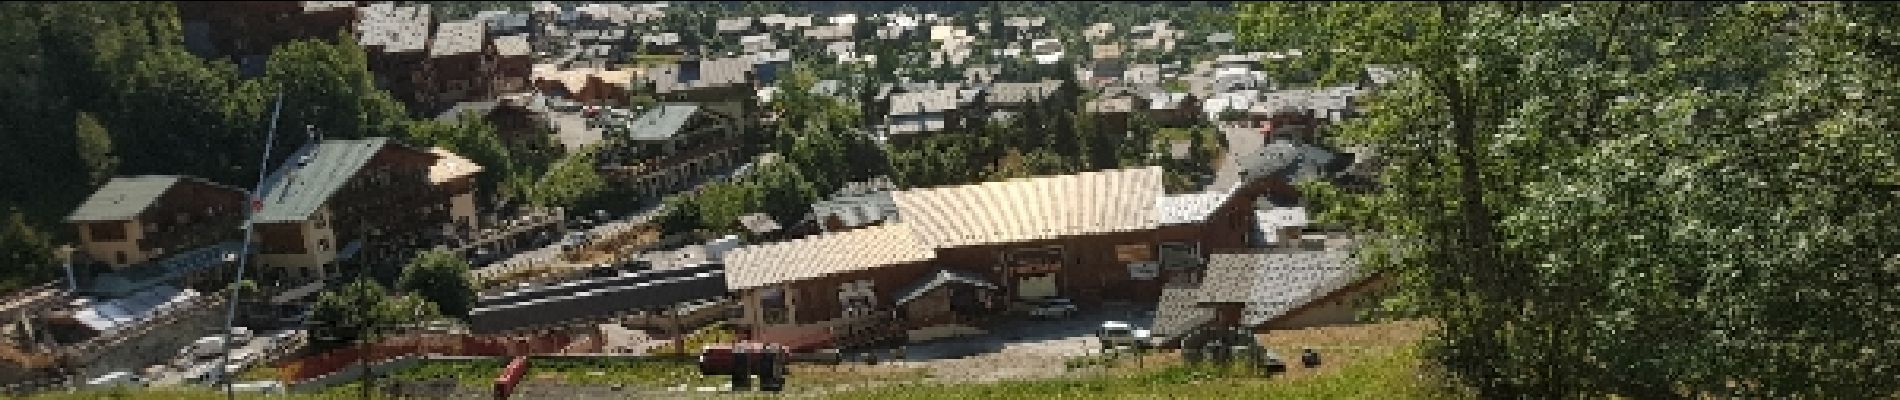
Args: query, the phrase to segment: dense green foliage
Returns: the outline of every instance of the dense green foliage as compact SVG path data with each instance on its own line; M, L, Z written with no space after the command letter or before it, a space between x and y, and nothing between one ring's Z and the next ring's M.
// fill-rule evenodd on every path
M44 235L32 229L18 210L8 210L3 223L0 227L0 265L11 269L0 281L0 289L9 290L34 284L54 277L57 272L52 244Z
M353 343L360 339L373 339L383 332L388 332L399 326L427 320L440 314L433 304L419 296L391 296L383 286L365 277L336 289L322 293L312 307L310 319L313 327L311 333L312 342L321 347L332 347Z
M1366 117L1333 130L1337 142L1376 148L1383 164L1378 192L1354 193L1319 183L1308 188L1328 220L1348 222L1378 234L1366 254L1369 264L1402 278L1403 307L1443 321L1430 354L1458 380L1489 398L1599 397L1682 398L1701 396L1859 398L1891 397L1900 387L1885 371L1895 371L1900 332L1889 317L1900 301L1889 295L1900 278L1896 265L1893 157L1900 152L1895 130L1896 7L1885 3L1270 3L1244 6L1242 38L1274 49L1304 49L1307 56L1281 64L1286 77L1350 82L1366 64L1403 65L1410 73L1373 98Z
M204 60L185 51L176 8L171 2L23 2L0 5L0 50L10 55L0 60L4 83L13 89L0 120L0 170L33 172L0 175L0 187L22 189L0 191L0 206L18 207L24 214L27 229L52 240L71 240L73 233L59 221L100 183L115 175L167 174L190 175L245 188L254 185L275 96L284 96L272 166L307 141L312 130L326 138L394 137L418 146L441 146L483 164L483 190L509 197L525 196L531 178L546 168L550 156L497 143L493 128L482 122L442 123L410 120L402 104L374 85L363 49L347 36L286 43L273 51L260 78L240 78L234 65L222 59Z
M403 291L420 296L436 306L437 310L447 316L466 319L476 300L475 288L469 274L470 264L459 255L451 251L438 249L419 253L403 270L396 287Z

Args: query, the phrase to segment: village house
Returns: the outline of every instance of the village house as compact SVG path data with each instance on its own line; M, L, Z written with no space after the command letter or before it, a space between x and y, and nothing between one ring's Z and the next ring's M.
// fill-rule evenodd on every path
M960 128L955 125L968 102L964 100L959 87L952 85L941 87L890 94L886 123L879 132L890 142L901 145L919 140L926 134Z
M638 71L629 69L617 70L594 68L563 68L554 64L536 64L531 67L530 83L535 91L548 96L557 97L593 106L616 107L625 106L630 92L639 75Z
M890 193L898 188L888 177L880 176L864 182L848 182L844 187L824 200L813 203L810 220L814 221L819 229L824 232L839 232L878 224L894 219L898 213L896 205Z
M302 146L266 179L255 219L261 275L272 278L304 281L323 279L339 272L339 261L353 261L366 266L387 267L404 262L412 250L439 241L446 233L469 229L475 222L474 174L480 167L440 149L423 150L405 146L385 137L356 140L327 140Z
M65 219L79 232L81 259L121 269L157 260L193 249L240 240L247 191L194 177L162 175L116 177L96 191Z
M1022 111L1035 106L1040 102L1056 93L1063 81L1057 80L1044 80L1039 82L1000 82L991 84L984 92L983 104L992 111Z
M433 78L429 66L430 56L429 47L434 25L434 17L429 5L397 6L392 3L376 3L357 9L359 13L355 32L358 43L366 49L370 71L375 75L378 87L388 90L416 113L433 108L433 97L428 95Z
M1155 302L1164 281L1197 272L1204 251L1244 247L1252 226L1251 199L1267 193L1292 191L1284 181L1265 179L1192 198L1163 194L1158 166L892 192L897 217L883 224L795 240L738 249L727 257L728 287L738 292L746 313L736 322L764 338L786 342L841 341L901 333L916 339L931 337L949 327L982 324L986 317L1019 307L1022 300L1064 296L1087 308L1109 301ZM876 327L892 327L903 332L877 331Z
M359 1L253 1L235 2L179 1L177 7L187 49L200 56L231 59L248 77L262 74L264 61L275 47L292 41L306 39L332 40L341 32L348 31L356 21Z
M528 35L497 36L492 40L494 52L494 74L493 91L496 95L528 92L531 88L528 82L533 73L532 49Z
M428 88L417 94L418 100L429 107L416 112L432 115L459 102L486 99L494 92L497 55L496 48L489 40L481 19L441 23L436 29L436 33L429 49L429 62L424 65L423 76L427 77Z
M1255 333L1364 322L1361 313L1372 305L1371 301L1390 288L1392 282L1384 276L1361 270L1350 249L1351 238L1318 236L1303 239L1300 246L1262 249L1210 255L1204 278L1171 287L1157 312L1156 333L1172 339L1192 341L1197 333L1236 329Z
M600 171L607 180L649 198L688 186L697 178L733 166L742 160L745 146L740 139L739 122L734 115L726 114L691 103L664 103L650 108L636 119L604 118L600 120L607 145L599 155Z

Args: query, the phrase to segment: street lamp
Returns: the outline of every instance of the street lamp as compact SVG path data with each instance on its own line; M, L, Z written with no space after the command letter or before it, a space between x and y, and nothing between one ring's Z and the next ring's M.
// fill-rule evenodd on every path
M63 244L56 249L59 256L63 261L69 293L75 293L78 291L77 287L76 276L74 272L72 259L76 249L69 244Z

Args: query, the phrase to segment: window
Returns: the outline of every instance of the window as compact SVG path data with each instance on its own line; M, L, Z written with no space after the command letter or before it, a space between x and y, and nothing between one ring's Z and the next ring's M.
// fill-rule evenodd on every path
M318 246L320 251L330 251L329 243L328 239L318 239Z
M842 313L845 317L865 316L870 315L876 310L876 297L873 280L858 280L840 285L839 296Z
M320 229L327 229L327 216L319 213L315 220L315 228Z
M87 225L87 229L93 241L104 242L112 242L123 241L127 239L126 227L123 223L113 222L104 222L100 223L92 223Z
M124 251L116 251L115 254L115 264L127 264L127 256Z

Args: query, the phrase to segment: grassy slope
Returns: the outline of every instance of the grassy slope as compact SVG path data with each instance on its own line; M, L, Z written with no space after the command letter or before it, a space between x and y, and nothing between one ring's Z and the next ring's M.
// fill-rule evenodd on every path
M973 385L901 385L835 394L832 398L847 399L980 398L989 400L1063 398L1249 398L1395 399L1452 397L1421 377L1418 340L1428 326L1414 321L1363 326L1324 328L1263 335L1263 342L1287 358L1295 358L1301 348L1310 347L1319 350L1327 362L1316 371L1296 367L1285 375L1274 378L1252 377L1244 370L1195 367L1147 360L1145 369L1119 364L1112 372L1098 376L1038 381L1023 381Z
M1293 362L1301 348L1317 348L1325 358L1325 365L1312 371L1295 366L1287 374L1272 378L1253 377L1244 370L1184 366L1161 355L1143 359L1140 365L1124 359L1099 374L1061 379L961 385L902 383L831 393L826 397L842 399L907 399L980 398L988 400L1066 398L1152 399L1159 398L1298 399L1388 399L1457 397L1442 391L1421 375L1418 340L1429 326L1415 321L1358 326L1323 328L1263 335L1262 342ZM539 379L558 379L578 383L668 383L682 374L693 375L685 364L649 363L638 365L543 365L537 371ZM921 371L889 371L870 373L828 369L823 366L798 366L793 385L831 386L841 384L862 384L871 381L919 381ZM41 395L33 399L55 400L112 398L173 400L222 399L222 392L201 390L128 392L117 398L106 392ZM487 379L500 365L461 365L424 366L404 375L448 375L475 381ZM266 397L245 395L238 398L261 398L290 400L355 399L358 392L349 385L320 394ZM694 380L701 384L717 384L721 379Z

